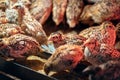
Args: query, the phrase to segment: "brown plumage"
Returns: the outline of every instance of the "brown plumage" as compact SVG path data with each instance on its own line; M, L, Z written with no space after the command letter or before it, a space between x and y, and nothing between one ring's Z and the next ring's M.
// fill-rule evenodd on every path
M120 60L120 52L118 51L112 46L108 44L104 44L100 43L95 39L89 38L91 39L86 40L83 45L79 46L80 45L75 45L71 44L67 45L63 45L57 48L55 52L48 60L45 64L44 68L46 73L49 73L51 71L55 71L57 72L62 71L68 69L69 69L69 67L72 69L76 67L74 64L77 64L81 61L83 60L87 61L93 65L98 65L106 62L112 60ZM72 59L73 63L72 61L71 64L67 65L67 62L68 64L70 60L71 61ZM72 53L75 55L70 55L70 53ZM76 48L77 46L77 50ZM77 58L77 62L76 60ZM82 52L79 52L80 51ZM76 56L78 57L75 57ZM74 62L75 60L75 63ZM72 66L73 65L75 66Z
M63 32L58 31L58 32L51 33L48 39L48 41L52 42L50 41L52 41L56 48L62 45L67 44L74 44L79 45L83 44L86 39L86 38L81 36L76 33L71 32L66 34L61 33Z
M1 54L8 57L12 57L16 59L23 58L24 58L30 55L37 55L37 53L40 49L39 46L40 46L38 42L33 38L22 34L16 34L14 35L13 35L7 38L2 38L0 41L0 54Z
M85 29L79 33L79 35L84 37L88 39L91 38L95 38L101 43L103 43L108 44L113 46L115 44L116 36L115 26L110 22L108 21L104 22L101 24L102 25L86 28L88 29Z
M83 9L84 4L83 1L84 0L68 0L67 8L66 9L66 13L67 23L68 23L70 28L72 28L76 26L77 23L78 25L79 19L79 18Z
M120 19L120 14L119 16L120 12L120 4L119 6L120 2L119 0L103 0L101 1L96 3L92 5L88 5L84 7L86 8L84 8L82 13L80 17L80 21L87 24L91 24L90 25L94 23L101 23L105 21L112 20Z
M27 34L32 36L41 44L45 44L47 41L47 36L43 29L41 24L34 18L33 19L33 15L32 17L31 14L29 12L28 8L24 6L21 2L18 2L14 4L13 7L19 11L20 13L21 11L21 15L22 19L21 22L24 27L24 31L28 33Z
M83 71L83 75L88 75L89 76L89 80L120 80L120 62L118 61L107 61L109 62L100 65L94 66L90 66L88 67Z
M83 39L85 36L85 40L83 40L83 43L78 45L79 47L81 46L82 48L78 48L82 51L83 50L82 56L83 56L85 57L80 60L84 60L84 59L94 65L100 64L106 62L110 60L119 60L120 56L120 52L119 52L113 47L115 43L116 38L116 34L114 25L110 22L105 22L103 23L99 26L97 27L93 27L86 29L79 33L81 34L78 35L83 36ZM57 47L59 48L56 49L56 53L55 53L50 57L52 58L47 61L50 62L54 62L54 61L58 64L62 63L60 61L59 63L60 59L58 62L55 58L54 60L54 56L57 55L57 57L61 59L61 56L58 55L57 50L62 48ZM70 44L68 43L66 44L69 44L67 48L65 44L59 47L66 47L66 49L65 49L63 49L61 51L61 55L67 54L66 55L69 56L69 53L68 55L66 50L67 49L70 49L69 48L69 46L77 45L76 44L72 42L73 44L70 43ZM67 41L69 42L72 38L70 37L70 39L68 38L66 38L70 40ZM61 66L66 66L63 64L61 64ZM52 63L45 63L49 65L50 64ZM65 63L68 60L67 57ZM60 70L65 70L65 68L64 68ZM64 39L63 41L65 40L65 36L63 39ZM73 39L75 37L74 35ZM80 40L79 37L78 40ZM75 39L77 40L76 37ZM73 53L76 54L78 53ZM66 68L68 67L67 65ZM59 37L58 38L59 40ZM63 52L65 53L62 53Z
M104 44L100 43L96 40L94 39L90 39L92 40L87 40L84 44L84 48L85 46L84 50L85 60L86 60L92 64L94 65L98 65L106 62L112 60L120 60L120 52L115 49L114 46L108 45L110 44Z
M55 53L51 56L45 64L44 66L44 70L46 73L47 74L52 71L56 71L54 72L58 71L57 72L65 70L70 70L76 67L77 63L83 58L83 54L81 53L83 53L81 47L77 45L71 45L67 44L67 45L60 46L60 47L56 49Z
M21 27L15 24L7 23L5 24L0 24L0 36L1 38L8 37L15 34L20 33L24 33L21 29Z
M65 35L60 31L55 32L51 33L49 37L48 38L48 42L52 42L54 44L55 48L56 48L62 45L66 44Z
M52 11L52 0L36 0L31 4L30 9L31 16L32 14L36 20L37 20L42 24L44 24L46 20L47 20L50 15Z
M63 21L65 12L66 10L67 4L67 0L53 0L53 7L52 11L53 17L53 21L54 21L56 25L58 25Z

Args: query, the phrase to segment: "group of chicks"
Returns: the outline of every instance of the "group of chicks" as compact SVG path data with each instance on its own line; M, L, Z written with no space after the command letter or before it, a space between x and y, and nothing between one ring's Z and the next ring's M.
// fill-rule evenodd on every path
M40 45L48 43L47 42L47 36L45 32L42 27L42 26L30 13L28 9L27 4L25 4L24 0L20 1L19 0L14 2L14 0L2 0L7 2L5 4L0 1L1 2L0 7L1 5L2 4L6 5L1 7L0 8L0 54L7 58L8 57L10 57L16 59L26 59L27 56L32 55L38 55L38 52L42 51Z
M119 12L120 14L120 1L118 0L10 0L12 3L13 4L18 1L22 1L27 7L29 9L29 13L38 21L43 25L47 20L50 16L52 13L52 19L55 23L57 27L61 22L65 23L64 22L68 24L70 28L74 28L79 23L83 23L91 25L95 23L101 24L100 23L104 22L103 21L109 20L113 20L120 19ZM7 7L9 3L5 1L10 1L8 0L1 0L0 3L0 7L5 8Z
M46 1L42 0L33 0L32 5L30 7L30 13L42 24L44 24L46 20L47 20L51 13L52 13L52 18L56 25L57 27L60 23L64 22L62 23L66 23L68 24L70 28L72 28L76 27L76 26L79 22L82 23L88 24L91 25L95 23L99 23L99 24L103 22L104 21L109 20L113 20L120 19L120 14L119 16L120 10L120 1L118 0L44 0Z
M65 35L59 31L51 34L48 39L50 42L52 41L56 48L56 49L48 60L45 64L44 66L44 70L48 75L51 71L55 72L59 72L68 70L71 71L79 64L83 61L85 61L89 62L92 66L88 66L83 72L84 75L89 75L90 80L119 80L120 78L120 74L118 73L116 73L120 71L120 61L119 63L120 57L120 53L118 48L115 48L116 36L119 37L116 35L116 31L118 35L118 32L115 26L110 21L106 21L101 24L102 25L90 27L86 29L85 29L78 34L71 34ZM117 27L118 29L118 25L119 25L118 23Z
M71 71L76 67L78 63L81 63L81 61L85 61L89 62L92 66L89 66L84 70L82 72L83 75L89 75L89 80L119 80L120 78L120 72L119 74L120 68L120 64L119 59L120 61L120 46L119 48L120 41L119 43L120 38L120 23L115 27L111 21L111 20L115 20L120 19L120 0L0 0L0 53L1 55L14 58L17 59L26 57L30 55L40 55L36 53L38 53L45 50L45 48L44 44L49 46L52 47L51 44L53 44L55 48L56 49L49 50L52 54L45 64L44 65L44 71L48 74L52 71L58 72L67 70ZM68 34L66 35L60 32L56 32L51 34L48 38L45 32L42 27L42 26L48 18L50 15L52 11L53 22L54 21L56 25L59 25L64 20L65 12L66 14L66 18L70 28L71 28L75 27L78 23L79 22L86 24L92 25L96 23L99 25L97 26L90 27L86 29L85 29L78 34ZM118 41L117 45L119 46L115 46L115 44L117 40Z

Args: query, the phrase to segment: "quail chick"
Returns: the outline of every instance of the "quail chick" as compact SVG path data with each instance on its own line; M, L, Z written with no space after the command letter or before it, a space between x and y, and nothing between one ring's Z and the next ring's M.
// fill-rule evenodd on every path
M20 33L24 33L24 31L22 31L21 27L15 24L7 23L5 24L0 24L0 38L8 37L15 34Z
M95 39L90 39L86 40L87 41L83 44L84 48L84 52L85 60L86 60L92 64L93 65L98 65L106 62L112 60L119 60L120 58L120 52L119 51L115 49L115 47L108 44L100 43Z
M33 2L30 7L30 12L33 17L34 15L34 18L40 22L42 24L44 24L46 20L47 20L50 15L52 11L52 0L37 0Z
M120 62L118 61L107 61L109 62L105 63L95 66L91 66L87 67L84 71L83 69L83 75L86 75L87 76L88 74L89 78L87 79L92 80L120 80Z
M77 45L69 44L63 45L57 48L55 52L48 60L45 64L44 67L45 72L48 73L51 71L59 72L70 68L71 69L73 69L77 66L75 65L82 61L86 61L93 65L98 65L106 62L112 60L120 60L120 52L115 49L114 47L107 44L98 43L100 42L95 39L89 39L87 40L82 44L84 45ZM73 55L69 54L71 53L75 54ZM68 65L69 62L72 63ZM73 60L72 61L72 62L69 61ZM76 47L74 47L75 45ZM75 48L77 47L77 49Z
M72 28L76 26L77 23L78 25L80 15L83 9L84 4L83 1L84 0L68 0L68 4L66 9L66 13L67 23L68 23L70 28Z
M78 63L84 56L83 57L83 52L80 46L76 45L72 45L66 44L67 45L60 46L60 47L56 49L55 53L51 56L45 64L44 66L44 70L46 74L48 74L52 71L59 72L59 71L70 70L74 68L75 68Z
M119 16L120 12L120 1L118 0L103 0L101 1L100 1L92 5L88 5L84 7L86 8L84 8L82 13L80 17L80 21L83 23L91 25L95 23L99 23L98 24L103 22L106 21L120 19L120 14Z
M46 44L47 40L47 36L44 30L43 29L41 24L34 18L33 17L30 13L27 7L20 1L19 1L13 5L13 9L14 7L17 11L18 9L18 12L22 12L21 13L22 20L21 21L22 25L25 25L21 27L24 27L24 31L29 35L34 37L40 44Z
M48 39L48 41L52 41L55 46L55 48L57 48L62 45L67 44L74 44L79 45L83 44L86 39L86 38L77 34L73 32L67 33L68 34L63 34L63 33L59 31L57 32L51 33L51 34Z
M50 42L54 42L53 43L55 47L56 48L62 45L66 44L65 38L64 34L60 31L55 32L51 33L49 37L48 36L48 41Z
M65 34L64 34L60 31L56 31L58 32L51 33L49 37L48 38L48 45L42 45L43 51L53 54L56 48L58 48L60 46L67 44L74 44L79 45L83 44L86 39L86 38L83 37L76 34L76 32L72 32Z
M16 34L14 35L13 35L7 38L2 38L0 41L0 54L2 54L4 56L11 57L16 59L25 58L30 55L37 55L37 52L40 51L40 46L38 42L33 38L22 34Z
M53 0L53 7L52 11L53 17L53 21L54 21L56 25L58 25L63 21L65 12L66 11L67 3L68 3L67 0Z
M108 21L104 22L101 24L102 25L86 28L88 29L85 29L79 33L79 35L84 37L88 39L91 38L95 38L101 43L103 43L108 44L113 46L115 44L116 36L115 26L110 22Z

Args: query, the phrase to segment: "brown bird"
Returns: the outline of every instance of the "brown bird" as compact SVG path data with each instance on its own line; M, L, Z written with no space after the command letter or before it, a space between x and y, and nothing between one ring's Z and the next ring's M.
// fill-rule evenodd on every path
M101 43L103 43L108 44L113 46L115 44L116 36L116 32L115 27L111 22L107 21L103 22L101 25L87 28L88 29L85 29L79 33L79 35L84 37L88 39L91 38L95 38Z
M86 76L88 75L89 76L89 80L120 80L120 62L118 61L107 61L109 62L99 65L95 66L91 66L87 67L84 71L83 69L83 75L87 75Z
M83 52L80 46L76 45L71 45L67 44L67 45L60 46L60 47L56 49L55 53L51 56L45 64L44 67L44 72L45 70L46 74L49 74L49 72L53 71L57 72L65 70L70 70L76 67L76 66L81 59L83 59L84 55L83 57Z
M52 41L55 47L56 48L57 48L62 45L67 44L75 44L79 45L83 44L86 39L86 38L81 36L74 32L70 32L66 34L64 34L60 31L56 31L58 32L51 33L49 37L48 36L48 41L52 42L50 41Z
M103 44L99 43L100 42L95 39L88 39L88 41L87 39L85 43L84 41L84 44L80 46L78 45L68 44L70 45L64 45L57 48L55 52L48 60L45 64L44 67L44 69L47 74L52 71L58 72L63 71L69 69L67 70L71 69L74 69L78 63L84 60L87 61L93 65L98 65L106 62L112 60L120 60L120 52L115 49L114 47L107 44ZM69 54L72 53L74 54Z
M53 17L53 21L54 21L56 25L58 25L63 21L65 12L66 11L67 3L68 3L67 0L53 0L53 7L52 11Z
M62 45L66 44L65 37L65 35L60 31L55 32L51 33L49 37L48 36L48 41L53 43L55 47L56 48Z
M118 0L103 0L101 1L100 1L92 5L88 5L84 7L86 8L84 8L82 13L80 17L80 21L83 23L89 24L92 25L94 23L101 23L105 21L113 20L120 19L120 14L119 16L120 12L120 1Z
M89 39L91 40L88 40L83 44L84 48L85 61L86 60L92 64L94 65L98 65L106 62L112 60L119 60L120 58L120 52L115 49L114 46L112 46L108 44L99 43L98 41L94 39Z
M4 56L11 57L17 59L21 58L25 58L30 55L37 55L37 52L40 51L40 47L39 49L40 46L38 42L33 38L22 34L16 34L14 35L9 36L11 37L6 38L2 38L0 41L0 54L2 54Z
M84 44L79 45L79 46L83 47L78 49L84 50L82 51L84 52L80 54L83 54L84 58L81 60L85 60L84 59L92 64L96 65L99 64L106 62L110 60L119 59L120 54L113 46L115 42L116 36L116 34L114 26L111 22L105 22L99 27L94 27L84 30L80 33L80 36L82 36L86 38L86 40L82 43ZM59 57L59 55L57 54L57 50L59 50L59 46L56 50L56 53L51 56L57 55L56 56ZM68 49L70 48L68 47L65 48L64 51L67 53L62 53L61 51L62 56L63 55L68 53L66 52L66 49ZM56 61L53 56L51 59L51 62L54 62L54 60ZM68 46L71 45L71 46L74 44L69 44ZM60 46L62 47L66 46L64 45ZM62 52L63 50L61 50ZM48 61L50 62L50 60ZM48 63L50 64L52 63ZM63 66L65 66L64 64ZM67 65L66 67L68 67ZM59 62L58 63L59 65Z
M0 38L8 37L15 34L20 33L24 33L21 28L21 27L15 24L9 23L5 23L7 24L0 24Z
M56 48L60 47L61 45L70 44L75 44L73 45L77 44L75 45L80 45L84 43L86 39L86 38L83 37L76 34L78 33L74 32L70 32L66 34L64 34L60 31L55 32L51 33L49 37L48 38L48 45L44 45L40 46L43 48L43 51L53 54L54 53Z
M84 4L83 1L84 0L68 0L67 8L66 9L66 13L67 23L68 23L70 28L72 28L76 26L77 23L78 25L79 19L79 18L83 9Z
M29 35L33 36L40 44L46 44L47 40L47 36L44 30L43 29L41 24L34 18L33 19L33 15L32 17L27 7L20 1L19 1L13 5L13 8L17 10L18 10L18 11L20 14L20 18L22 18L20 22L19 23L23 24L20 26L24 27L24 31Z
M33 17L34 15L34 18L40 22L42 24L44 24L46 20L47 20L50 15L52 11L52 0L36 0L33 2L32 3L30 7L30 12Z

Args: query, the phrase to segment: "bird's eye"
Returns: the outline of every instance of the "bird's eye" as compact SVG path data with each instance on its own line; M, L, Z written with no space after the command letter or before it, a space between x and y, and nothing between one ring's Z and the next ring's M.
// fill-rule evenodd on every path
M112 28L114 27L110 25L110 26L107 27Z
M54 36L53 39L56 39L56 36Z
M109 24L105 24L105 27L103 28L113 28L113 25Z

